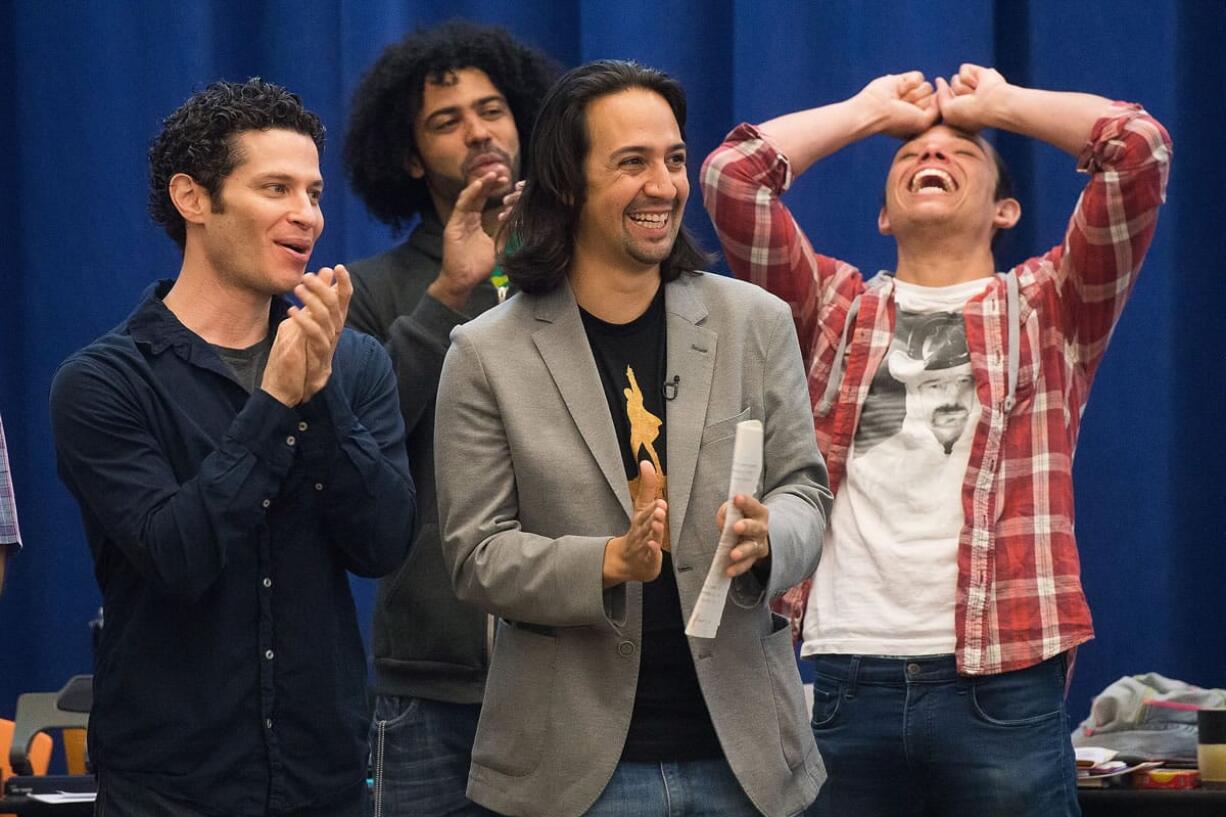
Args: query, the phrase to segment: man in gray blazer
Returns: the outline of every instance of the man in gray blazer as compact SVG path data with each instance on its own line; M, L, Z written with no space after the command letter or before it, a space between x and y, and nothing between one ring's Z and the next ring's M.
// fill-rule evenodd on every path
M521 295L454 330L440 385L436 425L437 476L443 547L458 596L500 618L471 765L468 796L504 815L565 817L637 813L795 816L812 801L825 774L808 723L788 627L768 610L767 601L812 572L818 559L830 496L815 440L798 344L787 305L756 287L698 271L706 260L680 228L687 193L684 93L667 75L627 62L599 62L570 71L546 96L535 128L525 189L509 227L523 244L504 264ZM757 493L733 500L742 515L726 572L733 579L716 638L687 638L683 630L711 565L725 512L736 424L755 418L764 428L763 470Z

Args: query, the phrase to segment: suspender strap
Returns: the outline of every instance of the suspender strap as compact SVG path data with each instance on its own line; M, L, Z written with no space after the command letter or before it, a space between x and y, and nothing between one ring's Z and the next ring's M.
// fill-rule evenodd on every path
M816 412L821 416L825 416L831 409L837 397L845 369L845 355L849 338L854 329L861 302L861 295L857 295L850 304L832 366L825 390Z
M1020 299L1019 284L1016 274L1012 271L1003 274L1006 285L1008 347L1007 394L1004 404L1006 413L1011 412L1015 402L1020 364Z

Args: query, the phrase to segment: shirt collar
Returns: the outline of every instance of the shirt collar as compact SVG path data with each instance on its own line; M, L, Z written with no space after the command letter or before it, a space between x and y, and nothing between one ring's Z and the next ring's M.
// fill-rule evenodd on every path
M208 347L207 342L182 324L177 317L164 304L163 300L174 284L174 279L162 279L150 285L143 294L141 301L127 321L127 329L134 342L148 346L153 354L160 354L170 347L189 347L197 344ZM269 332L274 333L278 324L286 317L290 302L282 296L273 296L270 307Z

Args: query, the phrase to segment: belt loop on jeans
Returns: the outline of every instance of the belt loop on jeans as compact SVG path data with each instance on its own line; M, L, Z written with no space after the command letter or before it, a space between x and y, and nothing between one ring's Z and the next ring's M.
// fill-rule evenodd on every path
M850 659L848 670L848 683L846 695L848 699L853 699L856 695L858 683L858 674L861 659L859 655L853 655Z

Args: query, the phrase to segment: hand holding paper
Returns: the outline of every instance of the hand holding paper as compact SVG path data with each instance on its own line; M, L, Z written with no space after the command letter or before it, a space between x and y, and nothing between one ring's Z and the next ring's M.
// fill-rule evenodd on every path
M752 496L757 490L762 467L763 449L763 430L760 421L748 420L737 424L728 496L730 500L721 506L717 520L722 532L704 584L686 627L686 635L713 639L717 632L732 579L749 569L756 561L769 555L767 509Z
M738 494L730 501L722 504L717 515L717 526L723 531L729 524L726 514L734 514L729 527L737 539L729 553L726 575L732 579L742 574L769 556L769 510L751 494Z

